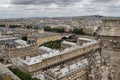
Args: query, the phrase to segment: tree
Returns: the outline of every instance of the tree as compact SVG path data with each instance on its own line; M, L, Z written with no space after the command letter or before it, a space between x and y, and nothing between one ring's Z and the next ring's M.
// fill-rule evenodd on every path
M20 25L11 25L8 27L13 28L18 28L22 26Z
M64 28L54 28L50 31L55 32L61 33L65 32Z
M65 32L64 28L52 28L49 26L48 26L44 27L45 32L46 31L55 32L61 33Z
M44 29L46 31L51 31L51 30L50 26L45 26Z
M28 26L25 28L30 29L33 27L31 25L26 25Z
M10 70L22 80L41 80L37 78L32 78L32 76L28 73L22 72L21 70L17 69L10 68Z
M44 43L41 45L39 46L44 46L49 47L53 49L57 49L61 48L61 44L62 40L54 40L56 41L51 41Z
M82 28L75 28L73 31L73 33L78 34L84 35L86 33L84 33Z
M2 25L0 25L0 27L6 27L4 24Z
M27 36L23 36L22 39L22 40L27 41Z

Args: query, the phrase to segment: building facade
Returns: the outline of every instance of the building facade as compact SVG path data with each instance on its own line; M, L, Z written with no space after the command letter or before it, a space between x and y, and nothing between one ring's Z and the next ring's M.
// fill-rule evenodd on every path
M46 42L53 41L61 39L61 35L57 33L47 32L43 32L45 33L37 34L33 34L28 37L28 39L35 39L38 46L39 46L44 43Z
M66 66L62 66L62 67L59 66L55 68L48 70L43 73L45 76L45 80L87 80L87 67L88 63L87 59L82 59L84 60L76 61L75 63L68 65L66 63Z
M10 63L12 59L18 57L26 58L24 57L29 56L36 56L38 53L38 46L37 46L35 41L33 40L24 41L20 39L16 39L18 40L14 40L7 42L5 42L5 44L3 46L1 58L4 59L5 63L6 61L10 61Z
M118 50L120 49L120 20L114 19L107 19L102 21L103 23L103 24L100 34L101 39L103 43L102 43L104 47L109 49Z
M65 49L61 51L59 50L53 50L48 53L47 53L33 57L29 58L31 57L24 59L17 59L16 61L20 63L22 68L23 69L25 69L23 70L32 74L30 75L37 75L43 72L44 71L49 70L47 69L54 68L56 66L61 65L72 60L79 58L83 59L84 57L85 59L85 55L89 54L91 51L92 50L99 51L100 48L99 43L100 42L95 41L93 42L83 44L85 45L80 46L80 45L68 48Z

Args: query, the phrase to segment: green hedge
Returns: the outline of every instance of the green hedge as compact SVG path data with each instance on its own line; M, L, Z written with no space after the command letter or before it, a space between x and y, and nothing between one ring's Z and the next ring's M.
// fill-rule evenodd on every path
M82 28L75 28L72 33L84 35L86 33L84 33Z
M0 27L7 27L4 25L0 25Z
M21 27L21 25L9 25L10 28L17 28Z
M22 72L21 70L17 69L10 68L11 71L22 80L41 80L37 78L32 78L32 76L28 73Z
M44 46L49 47L53 49L60 49L61 48L61 44L62 40L57 40L53 41L50 41L45 43L39 46Z
M44 27L45 32L46 31L55 32L61 33L65 32L64 28L50 28L50 26L48 26Z

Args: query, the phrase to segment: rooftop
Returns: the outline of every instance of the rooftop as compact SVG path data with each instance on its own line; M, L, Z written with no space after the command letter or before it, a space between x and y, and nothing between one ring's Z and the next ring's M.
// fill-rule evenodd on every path
M10 37L8 38L0 38L0 41L7 40L11 40L18 39L18 37Z
M73 46L77 46L77 44L72 42L64 41L61 43L67 44Z
M67 48L62 51L57 50L53 49L52 51L49 49L45 47L41 47L41 49L47 50L51 51L50 52L37 56L30 58L29 58L25 60L23 60L24 63L28 65L32 65L43 61L45 59L56 56L64 54L78 49L86 47L90 45L92 45L100 42L94 41L92 42L85 43L85 44L80 46L80 45L75 46L73 47Z
M94 41L94 40L86 38L78 38L78 40L90 41L90 42L93 41Z
M57 75L59 79L60 78L71 73L80 69L88 65L88 60L87 59L83 59L83 60L78 61L73 64L69 65L66 65L62 68L59 66L55 68L49 70L44 73L46 74L48 74L51 75L54 79Z
M28 42L20 39L19 40L15 40L15 42L19 45L17 46L18 50L20 48L25 48L30 46L30 45L26 43Z
M22 40L20 39L16 39L18 40L14 40L13 42L6 42L5 47L5 48L10 50L13 49L17 49L26 48L32 45L30 44L28 44L27 41Z
M41 50L47 52L51 52L53 50L50 48L45 46L41 46L40 48L39 46L39 50Z
M15 42L22 45L26 45L28 43L26 41L19 39L20 40L15 40Z
M31 36L38 38L50 36L56 35L60 35L58 33L48 32L43 32L45 33L38 34L34 34Z
M7 43L13 42L13 41L18 39L18 37L6 37L4 38L0 38L0 45L5 45Z

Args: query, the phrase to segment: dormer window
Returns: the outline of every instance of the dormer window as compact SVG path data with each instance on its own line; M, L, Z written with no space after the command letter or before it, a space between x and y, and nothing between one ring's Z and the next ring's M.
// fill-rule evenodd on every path
M33 61L36 62L36 60Z
M112 42L112 40L108 40L111 42Z

